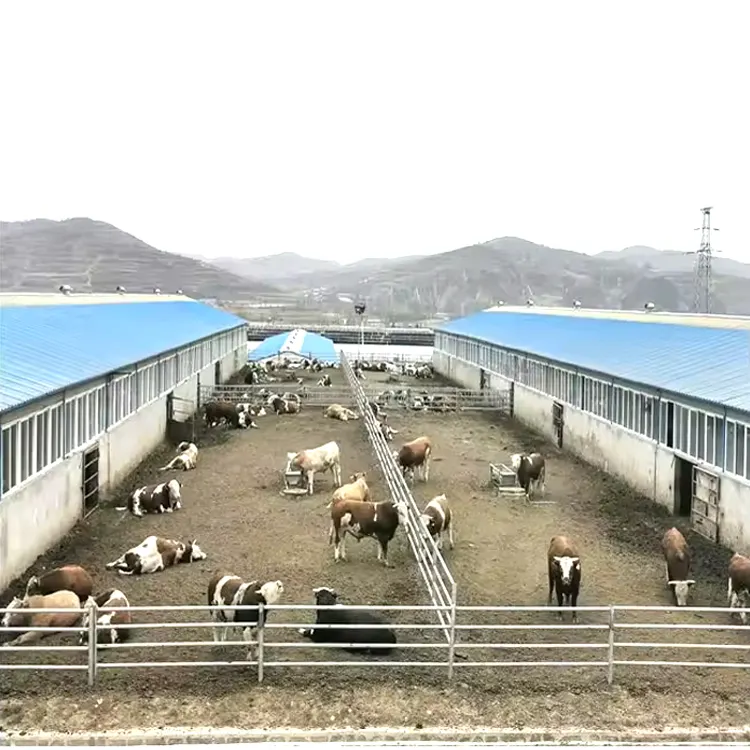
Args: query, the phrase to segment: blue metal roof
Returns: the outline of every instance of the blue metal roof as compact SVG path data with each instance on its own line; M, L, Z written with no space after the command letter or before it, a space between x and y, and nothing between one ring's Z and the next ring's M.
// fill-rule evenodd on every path
M244 324L244 319L205 304L189 300L155 302L13 306L0 307L0 412L16 407L62 389L97 377Z
M286 353L299 355L310 358L316 358L325 362L336 362L339 358L332 341L326 337L300 329L295 329L289 332L274 335L265 339L254 349L249 354L248 359L254 361Z
M728 328L603 318L495 310L485 311L436 327L436 331L462 335L637 383L750 412L750 331L742 328Z

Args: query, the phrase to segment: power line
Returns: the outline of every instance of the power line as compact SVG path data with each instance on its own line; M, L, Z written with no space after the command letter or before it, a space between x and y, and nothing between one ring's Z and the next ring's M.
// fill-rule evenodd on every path
M711 232L719 229L711 227L711 213L712 207L705 207L700 209L702 214L702 226L695 229L695 231L701 231L701 242L698 251L687 253L696 255L694 267L694 312L710 314L712 306L712 259L714 251L711 246Z

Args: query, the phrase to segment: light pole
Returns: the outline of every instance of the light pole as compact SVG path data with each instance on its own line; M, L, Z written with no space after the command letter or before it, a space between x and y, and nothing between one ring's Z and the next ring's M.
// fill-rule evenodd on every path
M364 319L364 314L366 310L366 303L362 301L354 303L354 310L359 318L360 324L360 341L358 355L358 360L362 360L362 351L364 344L364 333L363 329Z

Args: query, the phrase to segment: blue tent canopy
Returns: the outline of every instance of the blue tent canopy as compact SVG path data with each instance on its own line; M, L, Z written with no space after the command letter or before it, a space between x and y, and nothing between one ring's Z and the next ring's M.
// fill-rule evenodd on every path
M337 362L339 357L331 340L318 334L308 332L303 329L295 329L287 333L276 334L263 340L256 348L249 353L248 357L249 361L257 361L271 357L289 355L295 355L310 358L315 358L324 362Z

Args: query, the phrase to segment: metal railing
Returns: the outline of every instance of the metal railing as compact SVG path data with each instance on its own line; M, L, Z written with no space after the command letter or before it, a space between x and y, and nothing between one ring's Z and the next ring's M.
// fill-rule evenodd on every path
M176 640L130 640L112 644L107 632L111 626L96 622L102 612L126 611L118 608L98 608L92 599L87 606L91 615L85 628L81 624L65 627L4 627L5 632L69 633L76 637L85 630L89 641L84 645L5 645L0 651L0 671L86 671L89 685L95 685L98 673L104 670L133 669L257 666L258 681L263 681L266 668L313 667L446 668L449 680L455 668L563 668L582 667L605 670L608 684L612 684L616 667L750 669L750 660L723 661L708 657L720 651L749 654L750 643L696 642L710 632L749 631L747 626L732 623L729 616L726 623L626 621L628 614L675 614L675 607L613 605L577 607L576 611L592 621L583 623L519 622L524 614L571 612L571 607L543 606L453 606L449 640L424 636L444 630L444 623L392 622L385 624L345 624L348 630L392 630L417 635L409 639L398 638L398 643L316 643L309 640L283 641L283 633L312 627L323 630L343 627L340 623L325 623L276 621L275 613L315 612L319 610L387 612L436 615L438 607L401 605L385 606L345 605L326 606L283 604L257 607L259 625L252 640L219 641L180 637ZM209 605L160 606L134 606L126 609L136 621L141 613L202 613L203 621L134 622L116 627L137 633L158 630L203 631L239 627L233 623L211 621ZM285 652L295 654L301 649L319 651L364 646L389 646L399 653L397 658L354 660L342 655L341 659L283 658ZM185 659L185 651L242 646L246 658ZM46 661L16 663L5 656L20 652L31 654L75 654L66 664ZM701 633L689 642L644 639L644 631ZM680 615L736 614L750 610L709 607L691 607L681 610ZM510 642L491 637L496 633L534 634L535 640ZM124 653L150 654L163 649L166 653L162 660L126 660ZM495 620L516 616L513 622L467 623L478 614L492 615ZM81 609L26 609L26 614L83 613ZM698 659L685 659L680 655L686 651L702 651L705 655ZM575 652L575 658L554 658L555 651ZM224 610L256 610L245 606L225 606ZM544 638L565 632L566 636L552 640ZM175 658L167 658L173 649L181 649ZM491 658L477 658L482 651L491 653ZM497 652L508 654L509 658L493 658ZM623 637L629 630L637 640ZM573 640L580 634L589 640ZM108 653L121 654L109 660ZM658 659L649 655L656 650ZM457 633L464 637L457 643Z
M236 403L248 402L255 403L266 402L268 397L260 395L260 391L282 394L286 392L299 394L303 410L306 405L319 406L327 406L337 403L346 406L354 405L352 390L346 385L333 385L328 387L313 385L299 385L293 382L275 382L258 385L221 385L201 386L200 398L202 404L215 400Z
M432 347L422 347L430 351L422 352L397 353L377 352L368 352L366 343L361 349L361 353L350 353L351 357L365 363L379 363L381 362L397 364L424 364L432 361ZM344 353L340 350L340 355ZM365 370L366 374L369 371Z
M393 501L405 508L407 521L405 530L406 536L438 619L443 626L446 639L452 652L455 645L455 610L457 599L457 585L442 555L420 518L421 513L381 431L369 405L367 396L346 357L342 354L342 369L351 387L353 395L361 414L368 437ZM451 655L449 670L452 674L453 660Z
M384 407L391 406L413 411L458 412L463 411L498 411L510 413L511 399L510 390L485 389L480 391L450 387L430 387L430 381L415 380L407 384L395 384L391 387L386 383L373 383L365 381L362 386L370 400L384 399Z

